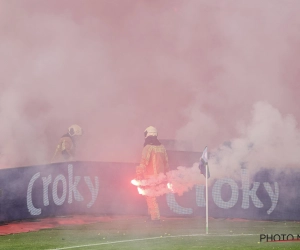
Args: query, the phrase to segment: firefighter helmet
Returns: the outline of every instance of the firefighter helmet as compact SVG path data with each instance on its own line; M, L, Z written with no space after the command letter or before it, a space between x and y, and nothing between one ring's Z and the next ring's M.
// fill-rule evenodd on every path
M76 136L74 135L78 136L81 136L83 133L83 131L81 127L75 124L73 125L71 125L68 130L70 136Z
M151 126L150 126L146 128L144 132L144 137L147 138L149 136L156 136L158 135L157 130L155 127Z

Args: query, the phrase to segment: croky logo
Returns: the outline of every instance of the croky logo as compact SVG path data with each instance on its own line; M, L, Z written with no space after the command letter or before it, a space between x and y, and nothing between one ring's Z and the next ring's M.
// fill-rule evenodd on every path
M253 203L256 208L260 208L264 207L264 205L257 195L257 191L260 185L262 184L269 197L271 201L271 207L267 210L267 214L271 214L276 207L279 197L279 186L277 182L273 182L274 189L271 184L272 183L266 182L261 183L259 182L254 182L251 189L250 188L249 175L248 177L247 169L242 169L241 172L242 188L241 207L248 210L251 198ZM215 204L220 208L225 209L229 209L235 206L239 199L239 189L238 185L234 180L229 178L223 179L218 179L214 184L212 188L212 197ZM175 196L172 192L167 195L167 203L171 210L178 214L193 214L193 208L186 208L179 205L176 201ZM196 202L199 207L205 207L205 186L196 185ZM227 201L223 200L221 194L222 188L226 185L230 186L231 192L231 198Z
M40 172L33 175L28 185L27 192L27 207L31 215L40 215L42 212L42 208L35 207L34 203L33 205L32 192L34 187L35 181L41 177L43 182L43 205L48 207L50 203L49 198L49 186L52 183L52 198L54 203L59 206L64 204L67 197L67 191L68 193L68 202L70 205L73 201L73 199L80 202L84 200L84 197L80 193L77 188L78 185L81 179L81 176L73 176L73 165L69 163L68 168L68 183L66 177L62 174L57 175L54 180L53 183L52 182L52 176L51 174L45 177L42 177ZM91 194L92 198L87 205L87 208L90 208L94 203L98 195L99 187L99 181L97 176L94 177L94 184L90 176L84 176L84 181L88 188ZM60 198L58 192L58 185L60 181L62 184L62 193Z

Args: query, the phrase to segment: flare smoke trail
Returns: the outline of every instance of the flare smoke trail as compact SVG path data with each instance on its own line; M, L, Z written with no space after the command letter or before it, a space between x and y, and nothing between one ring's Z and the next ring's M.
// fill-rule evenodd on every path
M187 168L182 166L178 166L176 170L172 170L165 174L161 173L155 178L150 178L146 180L137 181L133 180L131 184L138 186L138 190L140 194L144 195L153 196L159 196L168 193L175 193L181 196L185 192L189 191L196 185L204 185L205 181L204 177L200 173L199 168L199 164L195 163L192 167Z
M157 126L160 138L185 140L193 142L193 151L200 151L207 145L211 151L211 175L226 174L236 170L241 162L247 162L249 170L263 166L280 167L285 164L299 165L299 132L298 121L300 117L299 102L299 48L300 2L296 0L283 1L279 0L228 1L214 0L185 1L181 0L149 1L145 0L103 1L85 0L29 0L25 1L11 0L0 0L0 51L1 57L0 92L0 126L1 168L48 163L52 156L59 138L72 123L80 124L86 133L78 144L78 160L138 162L143 142L143 129L150 125ZM222 145L229 140L230 146Z

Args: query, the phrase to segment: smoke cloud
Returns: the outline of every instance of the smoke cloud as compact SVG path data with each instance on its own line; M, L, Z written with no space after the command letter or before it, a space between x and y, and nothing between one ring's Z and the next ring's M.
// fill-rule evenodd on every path
M240 174L240 169L245 167L252 175L264 168L280 169L287 168L298 168L300 160L298 152L300 151L300 134L295 117L292 115L283 116L280 112L269 104L264 102L258 102L253 107L252 114L252 118L249 124L240 123L239 129L239 136L223 144L212 152L211 159L211 170L216 177L225 176L231 176L234 172L237 179Z
M267 1L210 0L190 1L177 0L145 1L47 0L1 0L0 5L0 52L1 56L0 79L0 128L1 168L49 163L59 139L71 124L79 124L85 133L78 143L78 160L99 161L138 162L142 151L144 129L151 124L159 129L159 138L192 141L194 151L201 151L206 145L211 151L211 174L224 173L229 169L235 170L242 162L246 162L249 169L266 166L281 167L286 164L297 165L299 161L299 129L297 121L300 117L298 94L300 90L298 82L299 46L300 3L296 0L283 1L277 0Z

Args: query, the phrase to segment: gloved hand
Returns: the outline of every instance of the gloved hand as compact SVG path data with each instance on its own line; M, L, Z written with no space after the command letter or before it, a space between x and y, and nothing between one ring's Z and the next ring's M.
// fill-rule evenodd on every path
M143 179L143 175L138 173L137 172L136 177L135 179L138 180L142 180Z

